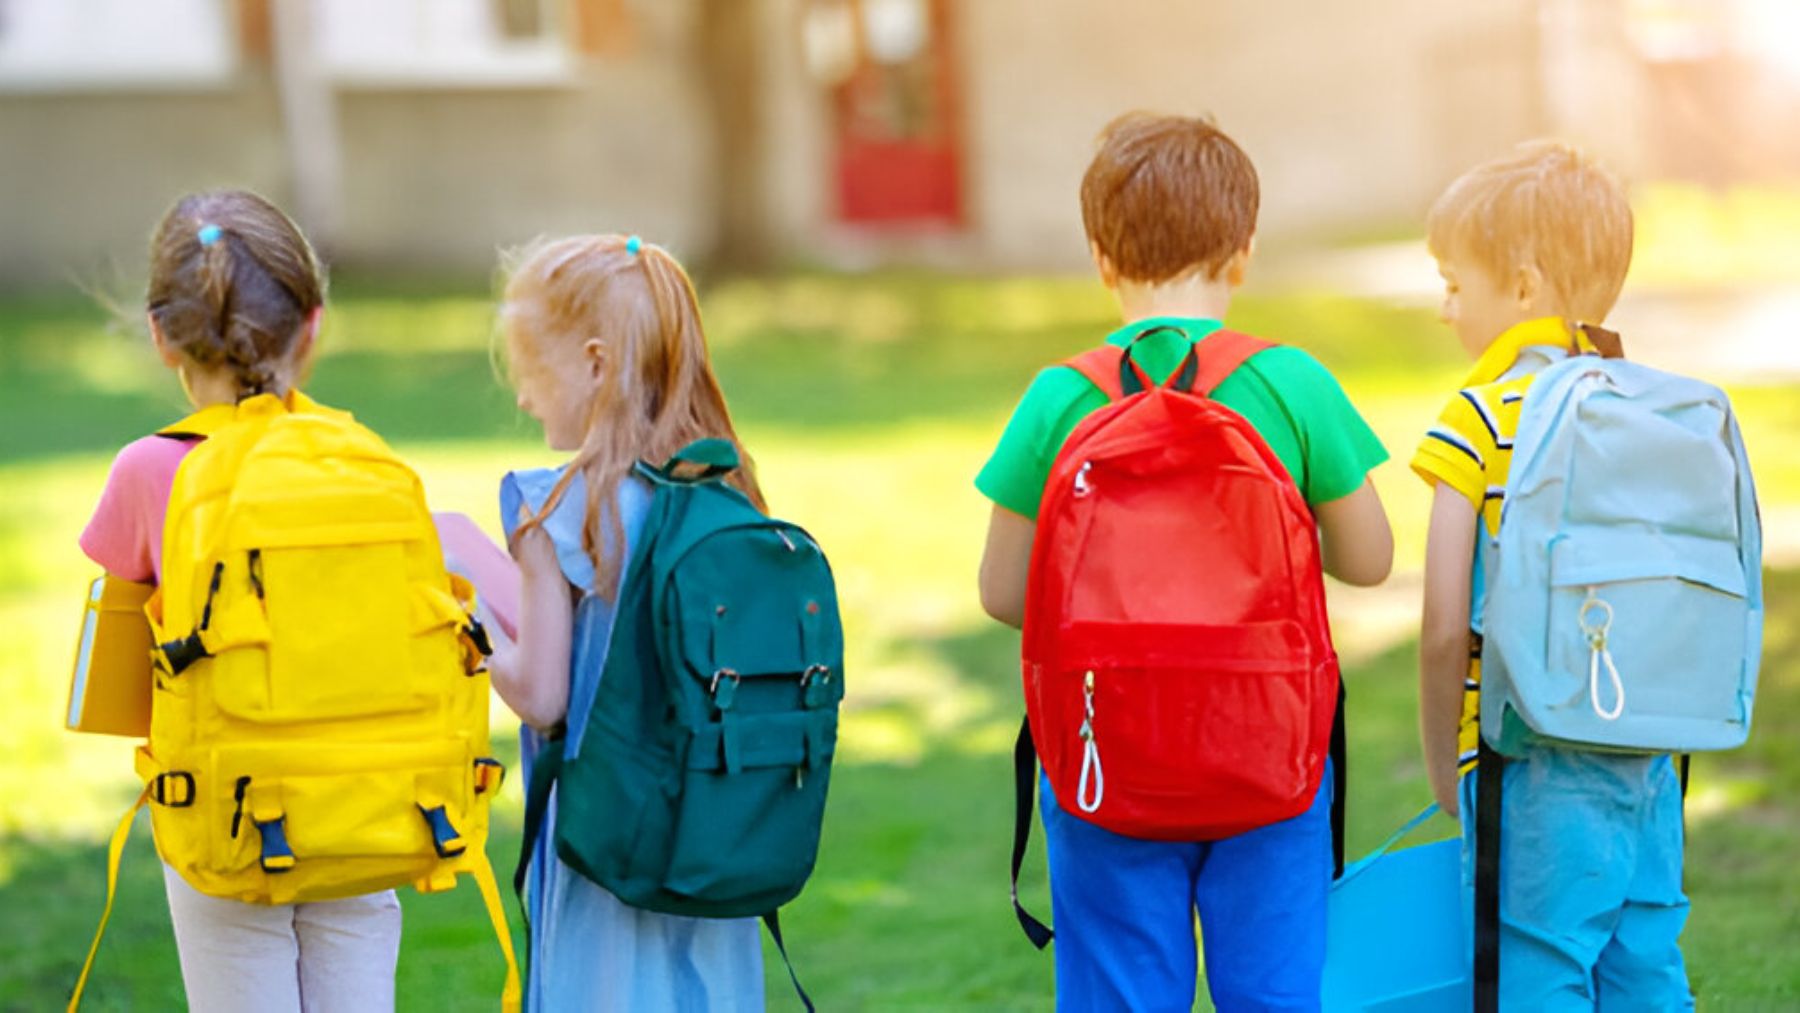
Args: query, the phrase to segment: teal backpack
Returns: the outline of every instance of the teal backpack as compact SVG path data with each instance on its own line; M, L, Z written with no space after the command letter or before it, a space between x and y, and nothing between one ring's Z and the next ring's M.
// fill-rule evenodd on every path
M605 667L578 752L565 760L561 747L541 751L529 787L521 860L514 883L520 890L553 784L560 784L552 842L561 860L629 905L669 914L708 917L761 916L782 947L776 909L799 894L816 861L843 690L843 639L833 578L823 552L804 530L765 515L722 479L740 464L730 442L710 438L689 445L661 468L640 462L635 469L654 489L640 536L624 568Z

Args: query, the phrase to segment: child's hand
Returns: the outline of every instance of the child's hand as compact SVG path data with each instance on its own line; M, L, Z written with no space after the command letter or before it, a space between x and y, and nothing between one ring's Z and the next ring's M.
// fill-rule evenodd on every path
M1454 819L1459 817L1459 788L1457 771L1452 767L1441 771L1434 770L1429 776L1433 796L1442 812Z

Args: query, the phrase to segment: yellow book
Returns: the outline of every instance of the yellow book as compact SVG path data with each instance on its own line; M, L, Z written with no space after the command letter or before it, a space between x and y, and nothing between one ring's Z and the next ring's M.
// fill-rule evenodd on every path
M144 608L155 586L128 581L107 575L93 580L88 596L72 676L66 725L72 731L140 737L149 735L152 692L151 659L152 633Z

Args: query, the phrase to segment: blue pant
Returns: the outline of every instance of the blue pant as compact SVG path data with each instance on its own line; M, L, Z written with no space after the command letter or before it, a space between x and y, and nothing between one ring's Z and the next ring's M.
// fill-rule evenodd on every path
M1193 1008L1197 980L1196 910L1205 933L1206 977L1215 1006L1226 1013L1242 1010L1319 1010L1326 935L1326 900L1333 863L1330 821L1331 775L1329 765L1312 807L1299 816L1224 840L1205 843L1147 841L1118 835L1069 814L1057 805L1047 780L1041 780L1054 920L1057 1006L1060 1011L1187 1011Z
M1694 1008L1678 940L1689 909L1682 887L1683 826L1679 780L1670 758L1621 756L1540 748L1524 758L1506 760L1503 782L1500 912L1500 1008L1509 1011L1668 1011ZM1477 772L1464 778L1461 788L1465 883L1472 886Z

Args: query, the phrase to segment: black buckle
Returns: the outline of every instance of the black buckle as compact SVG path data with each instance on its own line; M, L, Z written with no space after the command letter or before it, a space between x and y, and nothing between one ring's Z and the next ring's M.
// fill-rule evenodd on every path
M196 799L195 779L191 773L183 771L169 771L157 775L149 781L150 795L153 801L170 808L183 808L192 806ZM170 790L170 784L182 785L184 790L178 793Z
M476 617L470 616L467 625L464 629L464 633L483 657L491 656L493 652L492 643L484 626Z
M211 656L202 642L200 631L196 630L185 637L158 645L158 651L166 665L166 670L170 676L178 676L190 666Z

